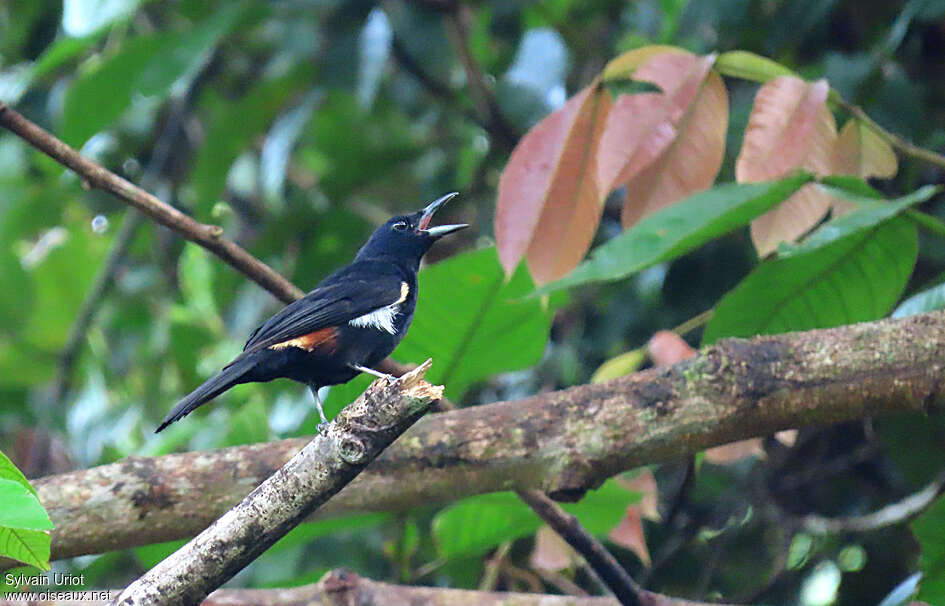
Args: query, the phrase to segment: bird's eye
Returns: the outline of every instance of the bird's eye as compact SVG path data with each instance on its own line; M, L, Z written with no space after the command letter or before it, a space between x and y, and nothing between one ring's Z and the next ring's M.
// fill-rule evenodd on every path
M398 231L402 231L406 230L408 226L406 221L399 221L393 225L393 228Z

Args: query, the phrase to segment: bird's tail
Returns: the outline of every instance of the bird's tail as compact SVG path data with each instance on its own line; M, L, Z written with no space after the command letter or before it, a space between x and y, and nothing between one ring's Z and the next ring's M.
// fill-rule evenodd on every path
M206 381L192 392L181 400L165 418L154 433L159 433L170 424L182 418L200 406L236 385L245 382L244 375L254 367L256 362L252 357L239 358L225 368L219 373Z

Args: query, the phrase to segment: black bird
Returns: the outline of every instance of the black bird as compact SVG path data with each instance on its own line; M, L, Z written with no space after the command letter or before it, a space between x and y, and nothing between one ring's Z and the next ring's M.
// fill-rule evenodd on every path
M326 278L304 297L288 305L254 331L245 345L243 352L222 370L180 401L157 428L158 432L237 384L287 378L306 384L311 389L323 423L327 421L317 392L320 387L348 382L360 372L385 377L371 368L391 353L406 333L412 319L417 299L417 275L421 258L437 239L469 226L464 224L429 227L432 217L438 208L456 196L456 192L440 197L422 210L412 214L394 217L376 230L351 263Z

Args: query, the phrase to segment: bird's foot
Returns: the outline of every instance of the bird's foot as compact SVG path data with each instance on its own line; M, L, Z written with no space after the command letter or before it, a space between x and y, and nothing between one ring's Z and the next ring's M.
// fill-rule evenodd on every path
M324 434L327 429L328 428L330 423L326 420L321 422L316 425L316 433L319 434Z
M386 379L389 383L393 383L397 381L397 377L389 374L383 373L373 369L363 366L352 364L351 367L356 370L373 376L379 378Z

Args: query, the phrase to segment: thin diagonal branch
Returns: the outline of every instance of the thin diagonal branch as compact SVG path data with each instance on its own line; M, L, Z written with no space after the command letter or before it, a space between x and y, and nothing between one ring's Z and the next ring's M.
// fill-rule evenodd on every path
M928 149L914 145L902 137L884 128L877 123L860 107L844 99L838 94L830 97L842 108L864 124L888 144L905 155L932 164L945 168L945 156Z
M575 516L566 512L545 494L539 491L517 491L519 498L523 501L573 548L578 552L613 593L622 606L640 606L644 603L641 599L642 590L633 580L629 574L603 545L581 525Z
M603 544L584 527L577 518L561 509L545 492L533 489L516 491L517 496L527 505L553 530L577 552L581 555L602 584L614 595L623 606L642 606L642 589ZM440 401L440 409L444 411L455 410L455 406L447 401Z
M448 37L463 66L466 76L469 92L482 124L504 149L511 150L517 145L520 136L504 117L498 102L479 65L469 48L468 39L468 21L472 19L470 8L459 3L455 10L445 15L445 23Z
M945 473L942 473L920 491L916 492L897 502L891 504L871 513L859 516L833 518L815 515L809 515L802 518L801 524L806 531L818 534L857 532L866 532L909 521L922 513L936 501L945 491Z
M281 468L203 532L127 587L112 604L124 606L157 604L196 604L264 552L353 479L386 448L423 415L431 403L442 395L442 388L422 381L431 364L430 360L396 381L378 379L354 402L348 406L318 435Z
M234 242L222 236L222 229L218 226L200 223L132 183L79 154L76 150L0 101L0 125L23 139L33 146L78 174L89 187L100 189L113 194L151 218L211 252L286 303L292 302L304 295L302 291L261 261Z

